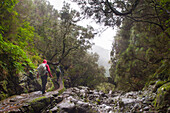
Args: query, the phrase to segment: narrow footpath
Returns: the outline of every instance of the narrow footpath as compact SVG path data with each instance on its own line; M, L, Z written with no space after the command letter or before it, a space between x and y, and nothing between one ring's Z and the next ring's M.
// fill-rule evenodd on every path
M18 110L18 108L20 108L25 103L28 101L33 100L37 98L45 96L48 97L52 95L57 94L59 90L63 89L63 84L61 79L59 80L60 86L58 89L53 91L47 92L44 94L43 95L41 91L37 91L29 93L22 94L20 95L16 95L8 98L1 101L0 102L0 113L6 113L12 111Z

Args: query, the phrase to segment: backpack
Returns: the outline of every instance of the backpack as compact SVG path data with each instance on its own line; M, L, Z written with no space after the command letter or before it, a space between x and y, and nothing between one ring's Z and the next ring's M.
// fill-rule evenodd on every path
M41 76L45 75L47 73L46 64L43 63L39 65L37 69L40 75Z
M56 72L60 73L60 69L58 68L57 67Z

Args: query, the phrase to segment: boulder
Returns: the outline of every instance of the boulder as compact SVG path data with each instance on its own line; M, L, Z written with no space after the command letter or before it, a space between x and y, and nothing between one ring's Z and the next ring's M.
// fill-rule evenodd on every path
M53 97L47 97L43 96L45 97L39 97L32 100L30 100L24 105L20 108L21 111L25 113L26 112L36 113L40 112L51 104L54 99Z
M167 83L163 85L157 89L157 93L156 97L154 101L154 105L157 109L158 110L161 112L167 112L168 110L169 105L170 107L170 82Z

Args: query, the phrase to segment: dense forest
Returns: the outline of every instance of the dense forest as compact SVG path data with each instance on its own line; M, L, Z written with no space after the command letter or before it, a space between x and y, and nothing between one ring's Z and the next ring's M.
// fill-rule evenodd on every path
M66 88L78 86L86 86L94 89L103 90L106 94L109 90L118 91L137 91L145 89L152 84L156 84L156 89L158 89L158 95L162 95L164 100L170 99L169 95L170 93L170 38L170 19L170 1L166 0L86 0L72 0L72 2L76 2L82 10L79 12L70 8L69 3L64 3L61 11L56 10L47 0L3 0L0 3L0 83L0 100L2 100L13 95L31 92L34 91L39 90L38 85L34 86L35 84L39 84L39 80L36 79L37 67L45 58L47 60L53 74L55 75L55 70L58 65L62 66L64 72L63 81ZM94 38L95 34L93 27L89 25L86 28L76 24L84 18L91 18L97 23L103 24L110 27L119 29L118 30L112 46L112 50L110 54L111 58L109 62L111 64L110 73L110 77L105 77L105 68L97 64L100 55L87 53L93 44L89 41ZM152 101L158 109L165 105L170 105L167 101L159 105L156 99ZM159 88L163 88L164 93L162 94ZM25 82L26 77L29 82L29 84ZM34 84L33 87L29 85Z
M79 13L74 10L71 10L68 4L65 4L60 12L56 10L45 0L37 0L33 1L27 0L6 0L1 2L1 16L0 23L1 27L0 44L1 42L0 56L1 84L1 99L5 98L12 95L21 93L20 79L24 74L28 76L30 72L35 75L37 66L44 60L42 59L47 59L53 74L55 75L55 69L59 64L64 68L65 72L65 77L71 82L70 86L76 86L80 85L89 86L93 88L97 85L101 83L106 81L106 78L104 77L105 69L97 65L98 58L98 54L90 54L86 51L93 45L88 40L94 38L93 29L90 25L86 28L76 25L79 20L75 19L80 17Z

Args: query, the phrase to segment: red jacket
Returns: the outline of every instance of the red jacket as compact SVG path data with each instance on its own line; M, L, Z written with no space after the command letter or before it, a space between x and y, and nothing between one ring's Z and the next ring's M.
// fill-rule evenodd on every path
M51 77L53 77L50 70L49 65L47 63L47 59L46 61L44 58L43 63L47 65L46 66L48 72ZM36 76L39 77L39 76L40 75Z

